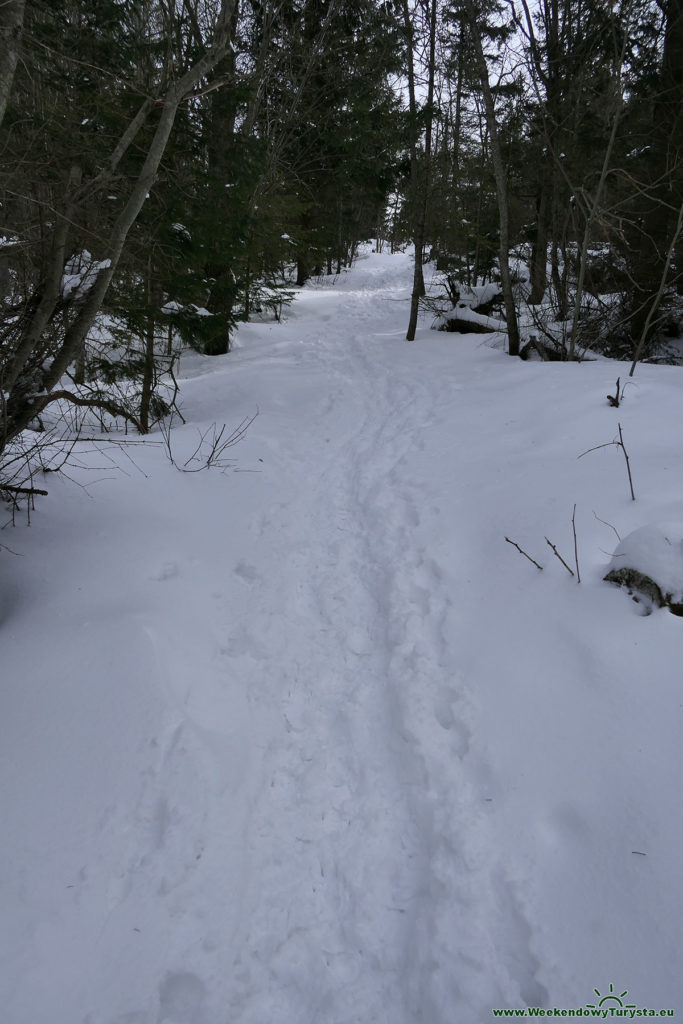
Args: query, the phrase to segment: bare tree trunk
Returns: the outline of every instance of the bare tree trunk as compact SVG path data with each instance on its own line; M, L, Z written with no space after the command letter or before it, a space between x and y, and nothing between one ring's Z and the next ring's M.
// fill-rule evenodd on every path
M659 288L653 297L644 322L640 337L636 342L632 363L628 376L633 376L637 364L647 343L651 327L657 313L667 282L668 276L674 253L683 232L683 202L681 202L678 213L677 224L669 245L660 279Z
M683 0L667 0L660 4L666 18L664 47L653 113L651 139L645 172L646 181L640 213L639 236L631 245L634 256L632 271L637 287L630 306L630 333L633 341L634 365L649 345L657 323L657 308L662 297L671 261L669 245L683 197L683 53Z
M414 64L414 38L412 21L408 1L404 0L404 24L407 41L407 63L410 137L410 188L411 210L414 225L413 240L415 249L414 258L414 272L409 325L406 337L410 341L414 340L416 329L419 300L420 295L424 294L424 283L422 267L422 240L416 237L417 206L419 201L418 158L418 135Z
M0 0L0 125L2 123L13 84L14 76L20 53L25 5L25 0Z
M549 214L551 202L549 184L545 181L540 184L536 210L536 231L533 243L530 265L530 280L531 288L528 301L531 306L542 303L547 285L547 278L548 244L550 224Z
M81 178L81 168L74 166L70 171L63 214L59 219L52 235L47 268L39 287L40 298L11 357L6 362L3 375L3 390L11 395L25 367L55 312L60 298L60 290L70 226L74 210L73 193L80 184Z
M141 433L145 434L149 432L151 403L154 385L155 353L154 347L155 333L154 304L158 297L154 279L154 267L152 253L149 254L147 266L147 303L148 309L147 322L144 334L144 357L139 414L139 420Z
M592 229L598 215L615 144L617 132L624 103L623 90L621 78L626 49L629 40L630 16L624 28L624 37L617 67L613 69L613 86L615 90L614 100L615 106L609 139L604 155L600 176L593 196L588 206L583 235L579 252L579 267L572 319L571 333L567 358L573 360L576 354L576 347L586 271L588 249L590 244Z
M508 333L508 350L510 355L518 356L520 348L519 331L509 263L509 217L506 174L495 114L495 109L475 6L471 0L467 0L466 8L483 95L487 125L490 139L491 154L496 185L496 192L499 215L499 257L501 284L505 308Z
M414 275L409 324L406 336L407 341L413 341L415 337L419 308L419 300L425 293L423 262L428 196L429 190L432 141L433 109L435 66L436 21L437 7L436 0L431 0L429 11L429 47L427 112L425 132L424 172L420 195L420 184L418 179L416 105L412 47L412 30L409 25L409 12L407 0L404 0L404 16L410 44L409 65L409 98L411 118L414 127L411 151L411 188L413 192L414 228Z

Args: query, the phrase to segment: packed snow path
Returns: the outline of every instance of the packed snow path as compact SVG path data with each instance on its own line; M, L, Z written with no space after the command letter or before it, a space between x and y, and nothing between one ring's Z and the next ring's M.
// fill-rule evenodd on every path
M664 613L642 619L626 596L600 582L617 538L592 512L624 533L650 520L683 518L673 430L680 404L680 381L669 368L644 368L638 390L620 412L643 499L632 506L617 456L609 451L578 461L577 454L612 437L616 421L604 398L616 375L613 363L563 367L520 364L478 340L421 331L413 346L404 342L412 267L408 257L366 253L349 275L302 289L281 325L247 325L225 359L182 358L183 426L171 440L179 463L196 447L196 432L260 412L235 454L235 472L177 473L161 448L144 446L103 474L99 453L73 472L91 494L56 480L30 527L7 536L24 559L3 559L0 754L2 761L2 1020L15 1024L484 1024L494 1007L580 1007L613 989L638 1006L683 1008L680 857L681 623ZM572 503L578 503L583 581L580 589L546 550L544 533L569 552ZM511 534L547 565L541 574L503 542Z
M381 262L359 291L352 286L307 293L295 312L308 359L315 359L314 391L304 397L311 434L305 450L307 486L261 515L256 534L274 549L273 532L282 537L290 570L268 618L274 626L260 640L274 675L265 702L280 708L283 724L266 756L266 779L252 821L257 899L249 908L237 1007L238 1020L387 1021L444 1019L444 1009L472 996L470 978L488 965L486 923L490 884L475 885L479 808L460 762L468 752L467 693L452 665L447 638L452 605L439 568L417 534L424 498L404 470L408 457L420 453L439 393L439 381L409 380L386 364L386 349L368 347L367 324L386 325L396 318L391 306L406 296ZM321 335L321 322L343 324L343 338ZM294 449L280 451L287 462L302 458L301 437L294 437ZM457 936L466 920L467 941Z

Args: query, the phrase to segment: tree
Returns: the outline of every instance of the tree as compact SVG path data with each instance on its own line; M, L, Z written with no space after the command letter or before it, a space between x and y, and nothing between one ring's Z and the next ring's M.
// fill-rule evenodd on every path
M674 261L678 263L677 281L679 290L683 275L681 271L681 220L683 208L683 0L662 0L660 5L664 21L660 64L653 77L647 98L650 115L647 122L647 143L639 149L637 162L632 171L637 183L637 190L629 206L628 247L627 256L634 287L632 297L624 305L633 356L632 374L636 363L651 346L657 334L659 308L667 285L673 284L671 272ZM672 259L677 248L678 261Z
M297 263L297 284L302 285L310 276L347 266L360 239L376 232L394 177L398 145L396 99L386 80L390 72L398 70L395 19L388 5L368 4L353 0L311 0L296 14L290 9L282 27L282 46L287 55L282 72L273 83L261 114L275 140L269 155L270 171L298 207L289 230Z
M426 28L428 50L426 63L427 83L427 93L424 117L424 154L419 153L419 126L415 82L414 59L415 42L412 17L407 0L404 0L404 23L407 44L408 68L410 151L410 199L412 208L414 256L414 273L409 322L406 338L410 341L414 340L417 326L419 300L425 293L423 266L427 212L429 197L432 156L436 43L437 19L437 0L422 0L421 6Z
M24 0L5 0L0 6L0 126L2 123L14 80L14 76L20 52L25 6Z
M489 79L489 74L482 39L481 14L477 11L474 0L466 0L465 11L473 45L476 62L483 98L493 167L495 179L499 219L499 248L498 253L501 282L508 334L508 350L510 355L517 356L520 350L520 341L516 307L509 261L510 240L509 223L509 204L506 171L496 115L493 93Z
M32 219L40 225L41 253L40 264L26 267L21 292L13 296L3 324L0 381L5 398L1 409L0 451L56 398L74 398L57 387L67 368L78 355L98 313L121 260L128 237L154 185L179 109L224 56L229 46L235 0L222 0L213 19L204 7L193 9L197 26L203 20L203 53L190 61L174 10L162 6L146 6L151 36L163 43L163 56L150 58L154 66L154 91L144 97L134 113L123 116L136 92L134 70L127 63L105 73L111 84L105 95L114 95L121 125L118 139L109 141L105 125L103 144L94 146L94 156L83 160L83 149L70 133L66 151L49 148L31 191L9 205L22 215L13 234L19 248ZM92 102L91 78L66 51L56 51L45 39L55 12L47 8L34 11L34 48L27 61L27 71L19 90L21 99L34 92L32 70L40 69L38 88L50 90L50 70L46 65L46 53L54 73L68 80L70 109L60 106L55 118L69 119L72 127L82 110L73 104ZM91 25L97 13L105 13L120 33L102 39L107 45L114 43L115 55L131 54L132 42L122 21L120 6L103 1L96 12L76 4L57 16L67 19L69 30ZM95 256L68 293L64 286L64 268L75 241L101 213ZM41 112L33 102L36 143L50 142L40 124ZM16 198L21 187L9 172L0 183L5 192ZM116 211L112 217L109 195L115 186ZM11 135L17 120L8 127Z

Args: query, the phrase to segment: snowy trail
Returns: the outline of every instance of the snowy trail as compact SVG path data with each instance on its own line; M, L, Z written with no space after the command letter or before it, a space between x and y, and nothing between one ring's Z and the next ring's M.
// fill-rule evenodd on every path
M240 961L244 970L234 1012L244 1023L284 1017L304 1021L451 1021L453 1005L472 1020L489 1013L491 1002L481 1004L480 973L491 969L487 924L491 916L491 890L476 823L484 807L463 763L468 753L467 694L452 667L445 630L453 608L437 564L415 537L422 498L401 470L407 456L424 446L424 430L442 387L388 362L385 346L374 352L371 335L396 316L390 305L400 296L392 279L393 290L329 291L315 294L311 326L317 335L321 318L343 316L348 331L341 354L338 337L312 339L317 357L340 386L315 417L316 434L325 439L307 474L311 482L290 504L264 516L259 528L263 537L274 528L285 533L291 591L276 595L271 614L286 606L288 646L278 655L268 702L281 706L284 727L267 754L265 788L258 798L253 823L256 897L247 913L251 923ZM338 431L335 406L344 403L342 423L347 425L350 399L359 411L353 432ZM266 842L270 822L277 822L277 834ZM297 325L306 332L306 314L299 314Z
M680 781L683 770L680 623L667 614L639 617L627 596L601 583L615 527L624 534L645 522L683 519L677 430L681 371L648 366L620 412L636 475L639 502L631 503L618 458L607 450L578 461L576 455L613 436L616 421L603 396L614 383L614 364L524 365L477 339L435 334L424 323L413 346L404 342L412 267L409 256L366 253L349 274L299 291L282 324L246 324L227 358L182 357L183 426L173 434L179 462L196 447L198 432L260 412L236 453L235 472L177 473L157 446L136 447L122 469L94 452L73 475L88 491L54 478L30 529L15 530L8 542L24 557L1 562L0 814L5 834L0 856L0 1004L6 1024L482 1024L496 1007L580 1007L613 984L641 1006L683 1006ZM546 534L568 551L572 503L578 502L582 587L542 550ZM503 542L510 534L545 563L539 574Z

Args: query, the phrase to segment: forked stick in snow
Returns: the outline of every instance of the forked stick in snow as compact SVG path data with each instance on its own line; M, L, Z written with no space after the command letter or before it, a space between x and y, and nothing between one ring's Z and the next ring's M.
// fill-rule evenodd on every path
M615 391L615 395L608 395L606 396L609 403L612 407L618 408L623 398L623 392L629 381L626 382L622 388L620 381L620 377L618 377L616 382Z
M580 458L589 453L606 447L615 446L622 449L626 463L630 487L631 499L635 501L635 496L629 458L623 439L623 434L620 422L618 425L619 436L619 440L614 440L594 447L582 453L577 457Z
M575 561L577 581L579 584L581 581L579 565L578 554L577 537L575 524L576 502L573 507L572 524L574 544Z
M620 439L619 443L625 458L632 500L635 501L635 497L631 472L629 457L623 441L623 437L621 424L618 424L619 435Z
M543 571L543 566L542 566L530 556L515 542L509 538L505 537L506 542L510 543L513 546L525 557L536 566L539 570Z
M573 578L575 576L574 571L570 568L566 562L559 553L555 545L545 536L546 543L550 546L553 551L555 555L567 570Z

